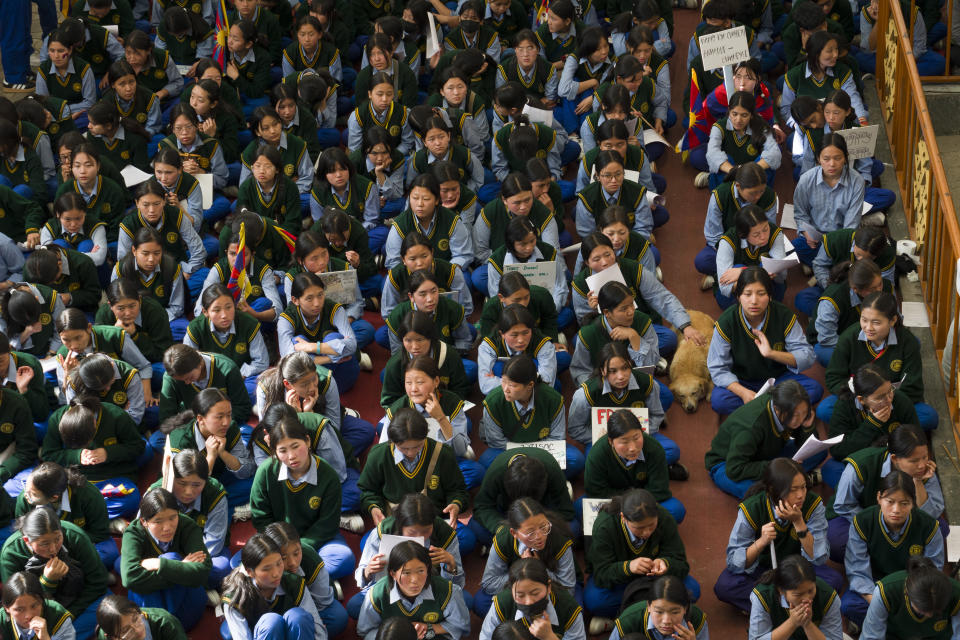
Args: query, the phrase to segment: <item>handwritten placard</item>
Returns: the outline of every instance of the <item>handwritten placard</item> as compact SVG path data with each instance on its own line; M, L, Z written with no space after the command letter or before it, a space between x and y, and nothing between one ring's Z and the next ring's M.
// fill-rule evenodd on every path
M592 532L593 526L599 512L611 500L607 499L589 498L582 499L583 517L583 532L585 536L592 536Z
M836 132L844 138L847 145L849 161L862 158L870 158L874 156L878 135L879 125L869 125L867 126L841 130Z
M709 71L750 59L750 54L744 25L711 34L704 34L699 37L699 44L703 67L705 71Z
M410 541L422 545L429 549L429 538L401 536L390 534L385 534L381 537L379 553L384 555L385 560L389 560L390 553L394 547L403 542Z
M640 421L643 432L648 432L650 423L648 410L647 408L625 407L593 407L591 413L592 435L592 442L596 443L598 439L606 435L607 429L607 422L609 418L615 411L624 410L630 410Z
M557 265L556 261L537 261L539 262L504 264L503 272L518 271L525 277L529 284L540 286L552 292L556 283L557 271Z
M548 451L556 460L561 469L566 469L566 445L565 441L559 440L543 440L539 441L529 442L524 443L508 442L505 448L508 450L516 448L529 447L539 448Z
M357 273L355 270L327 272L318 274L325 286L325 296L334 302L345 305L348 305L356 302L356 290L358 286Z

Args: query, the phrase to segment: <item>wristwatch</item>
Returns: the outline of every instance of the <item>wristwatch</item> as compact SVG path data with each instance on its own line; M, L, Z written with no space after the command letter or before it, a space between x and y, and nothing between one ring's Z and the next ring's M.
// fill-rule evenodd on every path
M427 630L424 636L425 640L433 640L436 634L432 624L427 628Z
M802 531L797 531L797 535L798 539L802 539L806 538L809 533L809 529L805 529Z

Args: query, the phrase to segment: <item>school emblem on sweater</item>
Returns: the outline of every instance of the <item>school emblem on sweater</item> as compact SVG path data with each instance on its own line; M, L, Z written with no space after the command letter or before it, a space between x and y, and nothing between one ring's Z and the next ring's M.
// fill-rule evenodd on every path
M201 9L200 5L196 4L191 5L191 10L195 13L200 13Z
M166 234L166 239L168 243L173 244L177 242L178 238L178 237L177 233L171 231Z
M0 209L0 218L1 220L4 216L5 218L5 210L1 208Z
M56 134L60 131L60 126L58 122L53 122L49 127L49 132L52 134Z
M942 631L946 628L947 622L946 620L940 620L934 624L934 630L938 632Z
M81 91L82 86L80 82L76 82L72 84L72 89L77 92Z
M839 79L834 79L833 84L833 88L835 89L839 89L841 86Z
M645 471L641 471L637 472L636 477L637 481L643 482L646 481L647 475Z
M120 154L121 158L125 159L125 160L129 159L131 153L127 150L122 150Z
M438 475L432 475L430 479L429 486L429 490L438 490L440 482Z
M156 70L155 70L154 74L157 79L163 79L165 76L165 69L158 69Z
M544 427L546 428L541 429L538 436L540 440L541 439L546 438L549 434L549 428Z
M112 18L113 25L114 24L119 24L120 20L120 19L119 15L114 15Z
M103 62L103 56L100 54L95 54L91 57L93 62L98 64Z
M40 316L40 321L42 325L49 325L52 319L50 314L46 313L41 313Z
M263 295L263 291L261 287L257 285L253 285L251 289L251 295L255 297L258 297Z
M267 248L264 252L265 259L269 259L268 260L272 258L272 249Z
M891 371L895 372L899 372L902 367L902 360L898 359L891 360L890 367Z
M105 446L109 446L116 445L118 441L116 437L112 437L104 440L103 445Z
M111 211L111 207L110 203L103 203L101 206L101 211L104 213L110 213Z
M389 134L392 136L396 136L400 135L401 130L400 126L396 125L394 125L389 128Z
M210 160L206 158L200 158L198 162L201 168L206 169L210 168Z
M7 434L13 433L14 429L14 424L7 422L0 425L0 432Z
M912 545L909 549L909 555L913 556L922 554L924 548L920 545Z
M632 403L631 407L634 408L643 408L646 404L642 401L638 401L633 403Z
M424 622L431 623L436 623L439 619L439 615L435 612L429 612L424 615Z
M309 501L309 505L311 509L315 509L319 508L321 501L320 497L316 496L312 496Z
M641 112L646 113L649 111L650 107L649 103L643 103L640 108Z
M72 522L79 527L83 528L85 526L86 522L85 518L82 517Z
M449 249L449 240L444 238L445 239L440 239L437 244L438 248L442 251L445 251Z
M163 297L164 295L164 288L162 284L156 287L154 291L155 291L155 294L159 297Z
M137 121L141 123L145 123L147 118L146 114L141 112L136 115L136 117Z
M284 173L289 177L293 175L295 169L293 165L291 164L287 164L284 168Z
M113 403L119 406L125 405L127 401L127 394L122 391L118 391L113 394Z
M775 351L785 351L785 343L783 342L777 342L772 345L772 349Z
M235 349L238 354L241 354L246 352L247 351L247 347L246 343L240 342L236 345Z
M74 282L70 283L68 288L70 292L77 291L80 287L80 283L78 282Z
M749 144L746 149L747 153L751 155L756 155L757 151L753 144Z
M536 152L536 156L541 159L545 159L547 154L546 150L541 149Z

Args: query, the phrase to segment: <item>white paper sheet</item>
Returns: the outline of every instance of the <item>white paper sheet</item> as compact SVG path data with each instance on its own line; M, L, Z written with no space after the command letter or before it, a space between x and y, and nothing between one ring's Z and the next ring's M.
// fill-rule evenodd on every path
M132 165L126 165L120 172L126 187L131 188L140 184L150 179L153 175L144 171Z
M389 554L396 545L406 541L411 541L420 544L429 549L429 539L427 538L400 536L389 534L384 534L381 538L379 550L384 556L385 560L389 561Z
M589 291L598 293L604 284L611 282L618 282L627 285L618 264L615 263L602 271L587 277L586 282Z
M209 209L212 205L214 191L213 184L213 175L209 173L194 175L197 180L201 189L202 201L202 206L204 210Z
M644 146L653 143L660 143L666 145L668 148L673 149L672 145L661 135L655 129L646 128L643 132L643 138Z
M903 316L903 320L904 326L911 327L929 327L929 320L924 302L903 302L901 311Z
M794 461L801 462L828 449L832 446L842 441L845 436L842 434L822 441L814 436L809 437L795 454L792 458Z
M436 53L440 51L440 48L437 36L437 27L433 12L427 12L429 28L427 38L426 55L428 59L433 57Z
M586 536L592 536L592 528L599 512L606 504L610 502L610 499L588 498L583 498L582 502L583 514L583 534Z
M960 526L954 525L950 525L950 534L946 539L946 546L947 562L956 563L960 558Z
M619 410L626 409L632 412L640 422L642 431L647 432L649 428L649 413L647 408L625 407L593 407L591 410L591 427L592 435L591 442L594 443L606 434L607 430L607 421L612 413Z
M774 386L776 382L775 378L769 378L761 387L756 393L756 395L762 395L768 391Z
M779 227L786 229L797 229L797 224L795 219L794 208L794 204L784 204Z
M553 128L554 124L553 115L552 111L538 108L532 106L528 104L524 106L522 113L528 116L529 121L532 122L541 123L548 127Z
M783 259L777 259L761 256L761 263L763 268L769 273L774 274L778 274L800 264L798 259L796 253L792 253L787 257Z
M582 243L577 243L562 249L561 248L560 253L563 254L567 254L579 252ZM960 267L958 267L958 292L960 292Z
M561 469L566 469L566 445L565 441L559 440L541 440L539 441L523 443L507 442L506 446L506 450L523 447L533 447L543 449L549 452L554 457Z

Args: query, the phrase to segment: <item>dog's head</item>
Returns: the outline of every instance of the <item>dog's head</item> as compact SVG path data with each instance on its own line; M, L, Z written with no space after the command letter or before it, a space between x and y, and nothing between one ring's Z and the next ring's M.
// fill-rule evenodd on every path
M700 401L706 397L709 392L710 383L706 380L690 375L681 375L676 380L672 380L669 386L670 390L674 393L675 400L685 412L690 413L696 412Z

